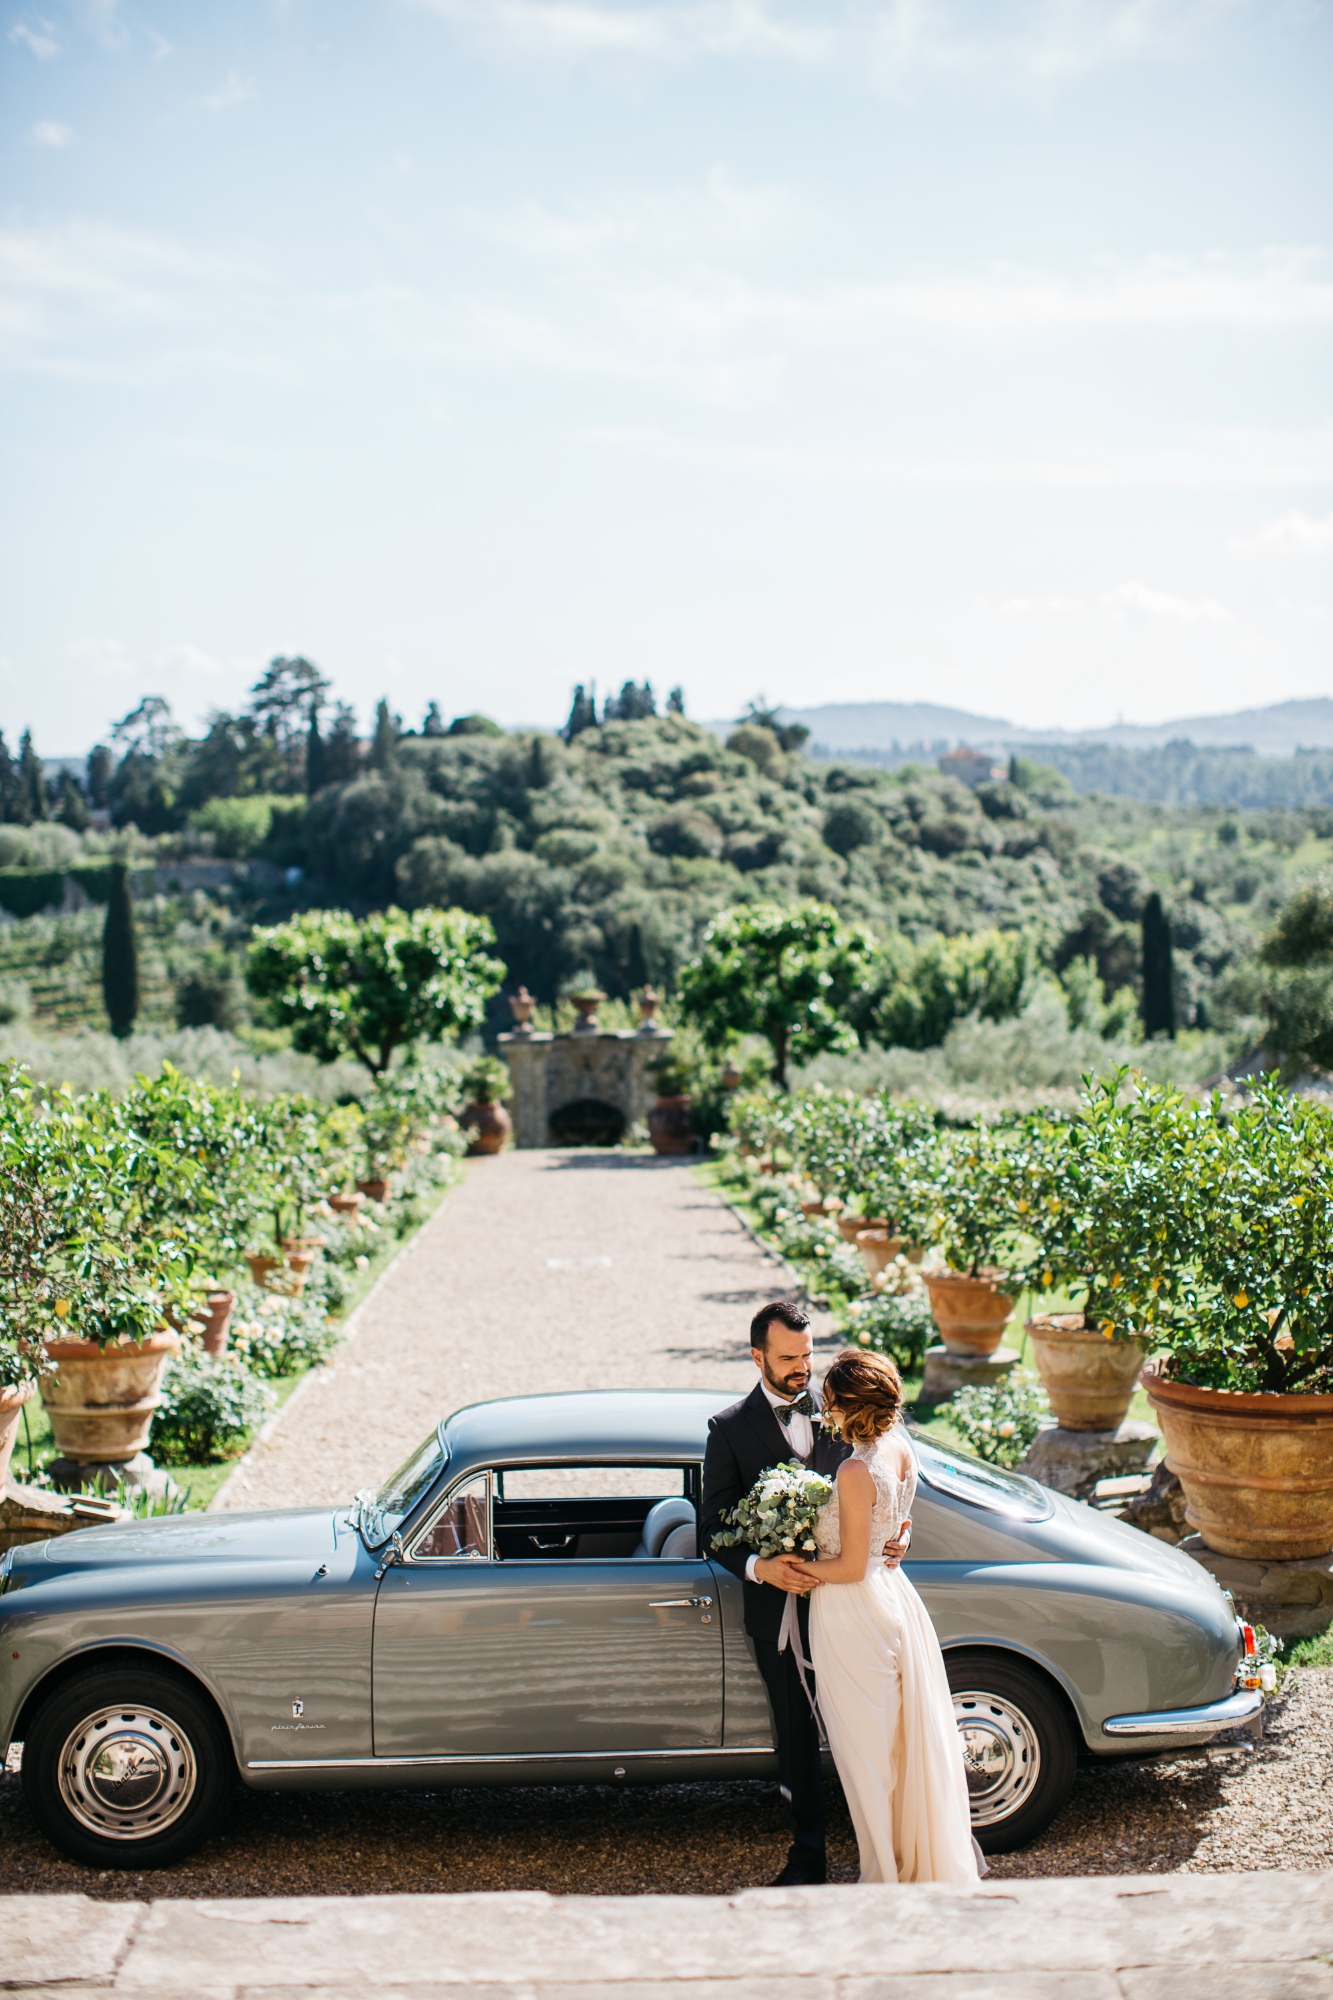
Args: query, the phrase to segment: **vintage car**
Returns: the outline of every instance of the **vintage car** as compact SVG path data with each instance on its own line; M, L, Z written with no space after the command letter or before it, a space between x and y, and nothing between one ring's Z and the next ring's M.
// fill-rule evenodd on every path
M23 1792L37 1821L66 1853L102 1867L159 1866L193 1849L211 1830L236 1786L328 1789L492 1783L621 1783L771 1776L775 1770L767 1700L742 1626L741 1585L695 1549L706 1421L735 1394L642 1390L532 1396L476 1405L452 1415L381 1489L334 1509L196 1515L96 1528L10 1552L0 1562L0 1745L21 1744ZM1029 1841L1065 1802L1079 1756L1139 1755L1203 1742L1256 1716L1262 1699L1230 1601L1189 1557L1095 1511L916 1436L920 1478L909 1567L946 1649L979 1841L994 1851Z

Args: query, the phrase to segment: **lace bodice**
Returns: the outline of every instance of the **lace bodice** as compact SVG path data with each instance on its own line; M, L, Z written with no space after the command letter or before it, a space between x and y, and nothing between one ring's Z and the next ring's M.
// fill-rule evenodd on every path
M903 1521L910 1516L917 1484L915 1462L909 1460L908 1471L901 1476L895 1468L902 1451L895 1430L867 1445L854 1446L852 1456L868 1466L874 1481L876 1496L872 1511L870 1537L870 1568L874 1568L886 1543L896 1541ZM839 1504L836 1486L833 1494L820 1510L813 1528L820 1557L835 1557L840 1553Z

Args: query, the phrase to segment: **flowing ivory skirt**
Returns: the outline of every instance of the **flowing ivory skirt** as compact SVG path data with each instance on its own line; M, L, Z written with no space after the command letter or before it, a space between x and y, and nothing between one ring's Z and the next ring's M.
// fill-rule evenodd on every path
M904 1573L877 1566L861 1584L821 1584L812 1594L810 1632L819 1708L857 1834L863 1883L976 1882L984 1864L972 1836L963 1756L941 1649L923 1602Z

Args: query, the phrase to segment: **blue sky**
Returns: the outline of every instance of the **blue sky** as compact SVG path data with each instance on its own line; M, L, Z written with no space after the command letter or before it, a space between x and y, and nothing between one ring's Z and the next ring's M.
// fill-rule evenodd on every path
M165 693L186 724L239 699L269 655L304 651L366 715L382 691L414 723L428 700L513 721L559 721L573 680L683 682L692 714L726 716L759 690L785 701L932 699L1059 727L1174 716L1332 691L1333 571L1333 21L1320 0L301 0L80 0L0 9L0 450L0 725L52 754L80 751L146 691Z

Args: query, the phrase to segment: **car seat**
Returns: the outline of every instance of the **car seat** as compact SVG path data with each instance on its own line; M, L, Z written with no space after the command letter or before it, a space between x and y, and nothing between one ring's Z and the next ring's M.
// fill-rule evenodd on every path
M688 1527L692 1540L696 1534L694 1507L687 1499L677 1496L657 1501L649 1511L644 1522L641 1540L634 1552L635 1557L662 1557L666 1552L664 1545L673 1533Z

